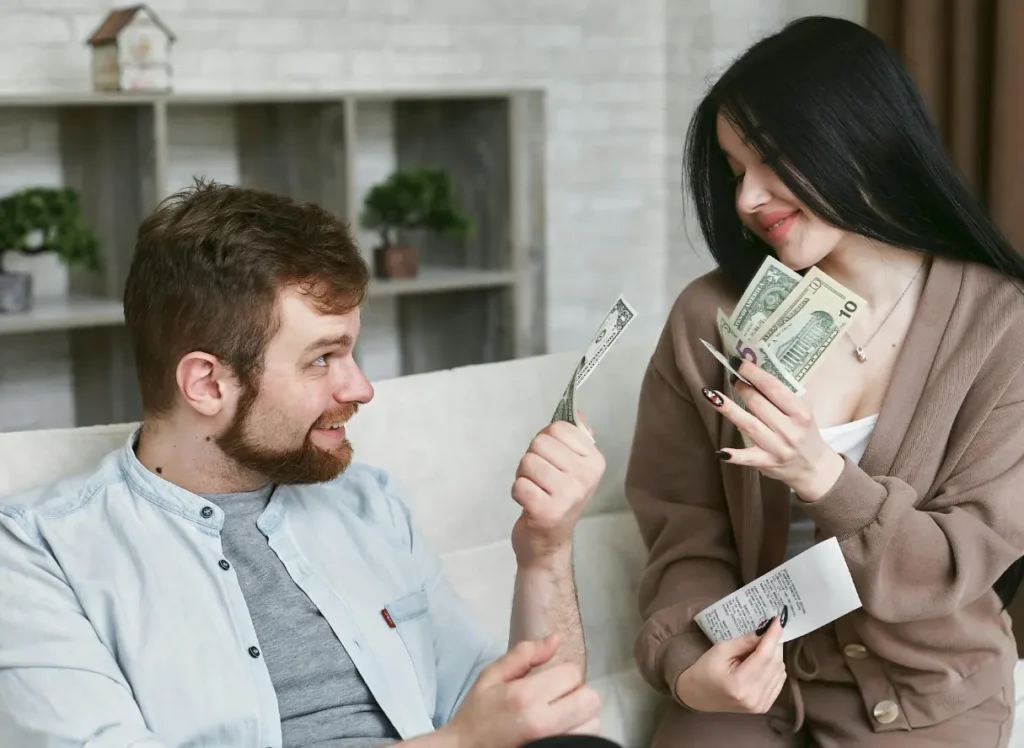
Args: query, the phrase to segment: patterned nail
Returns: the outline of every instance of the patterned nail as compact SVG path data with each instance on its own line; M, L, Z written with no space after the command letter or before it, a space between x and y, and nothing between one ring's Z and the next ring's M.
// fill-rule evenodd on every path
M724 404L724 400L720 394L705 387L706 388L702 388L702 393L709 402L716 407L720 407Z
M760 637L764 635L770 627L771 624L775 617L763 620L758 626L755 631L756 635Z

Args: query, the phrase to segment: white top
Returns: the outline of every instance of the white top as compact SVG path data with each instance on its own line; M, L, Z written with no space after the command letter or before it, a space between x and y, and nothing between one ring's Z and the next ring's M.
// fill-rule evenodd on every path
M859 420L836 426L820 429L820 433L825 442L835 451L845 455L854 463L859 464L878 418L878 413ZM814 536L815 528L812 522L802 509L803 502L790 490L791 518L785 559L789 559L815 544Z

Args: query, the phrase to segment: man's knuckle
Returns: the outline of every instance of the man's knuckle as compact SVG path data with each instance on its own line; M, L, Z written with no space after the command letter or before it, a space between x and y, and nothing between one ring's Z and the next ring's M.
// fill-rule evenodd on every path
M536 436L533 441L533 447L538 450L542 450L548 448L558 440L550 433L546 432L542 432Z
M557 440L561 440L569 430L571 426L567 421L556 421L549 425L541 434L550 439Z
M512 494L513 498L520 498L529 492L531 484L530 480L526 477L520 476L515 479L512 488Z

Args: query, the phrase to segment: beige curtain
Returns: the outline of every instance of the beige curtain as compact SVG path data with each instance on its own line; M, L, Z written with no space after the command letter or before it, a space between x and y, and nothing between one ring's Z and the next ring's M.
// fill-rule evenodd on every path
M1019 251L1024 251L1024 43L1024 0L867 0L867 25L896 50L907 66L931 110L950 153L995 220Z
M868 0L868 27L884 39L900 55L920 89L941 132L948 151L1017 251L1024 251L1024 42L1024 0ZM1020 656L1024 657L1024 585L1010 607Z

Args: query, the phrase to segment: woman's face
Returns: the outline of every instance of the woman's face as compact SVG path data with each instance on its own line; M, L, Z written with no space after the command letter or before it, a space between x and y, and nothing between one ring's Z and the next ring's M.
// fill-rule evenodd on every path
M747 146L742 137L725 117L719 114L717 121L717 137L736 179L735 206L740 219L749 230L773 247L779 260L793 270L804 270L816 264L834 250L846 233L823 222L796 198L756 151Z

